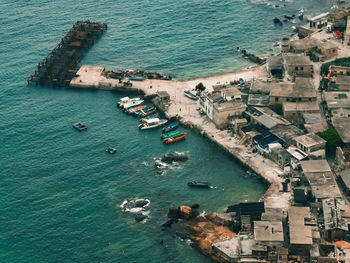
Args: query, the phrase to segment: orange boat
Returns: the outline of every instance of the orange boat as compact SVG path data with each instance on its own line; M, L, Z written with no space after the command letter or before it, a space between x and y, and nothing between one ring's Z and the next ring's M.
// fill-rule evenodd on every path
M146 108L146 105L142 105L140 106L139 106L132 108L128 110L127 109L127 113L132 114L137 111L142 110Z
M164 142L167 144L182 140L184 139L187 134L186 132L179 134L176 136L175 136L168 138L164 139Z

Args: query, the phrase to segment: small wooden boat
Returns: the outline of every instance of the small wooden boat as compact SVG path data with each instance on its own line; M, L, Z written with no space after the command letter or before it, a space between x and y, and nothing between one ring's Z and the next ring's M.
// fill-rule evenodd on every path
M128 114L132 114L138 111L145 109L147 106L145 105L140 105L142 106L138 106L130 108L126 111Z
M143 130L153 128L155 128L165 124L168 121L165 119L153 118L151 119L144 119L141 124L138 125L139 129Z
M193 100L197 100L199 98L197 96L189 91L184 91L185 95L186 96L191 99Z
M154 107L151 108L146 111L143 111L138 115L143 118L153 114L155 113L157 109Z
M164 133L161 135L161 139L164 140L164 139L172 137L177 135L181 132L177 131L171 131L173 132Z
M111 147L107 147L105 151L111 154L114 154L116 152L116 148Z
M145 78L141 76L131 76L130 75L129 80L134 81L141 81L145 80Z
M185 132L181 133L175 136L168 138L164 139L163 141L167 144L168 144L178 141L183 140L187 134L188 133Z
M79 122L75 123L73 125L74 128L80 131L84 131L88 129L88 127L86 125Z
M178 128L179 124L178 122L174 122L170 124L162 129L162 132L165 133L175 130Z
M188 182L187 185L191 187L204 188L210 188L210 184L208 182L192 181L190 182Z

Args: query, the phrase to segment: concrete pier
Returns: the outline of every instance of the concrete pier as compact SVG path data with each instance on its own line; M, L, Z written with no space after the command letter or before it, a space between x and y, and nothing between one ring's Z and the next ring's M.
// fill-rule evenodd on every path
M59 86L64 85L68 85L73 77L76 75L78 63L84 54L94 42L107 28L106 24L99 23L88 21L77 21L66 35L61 41L42 62L38 63L37 69L33 75L29 75L27 80L28 84L32 82L39 84L51 84Z

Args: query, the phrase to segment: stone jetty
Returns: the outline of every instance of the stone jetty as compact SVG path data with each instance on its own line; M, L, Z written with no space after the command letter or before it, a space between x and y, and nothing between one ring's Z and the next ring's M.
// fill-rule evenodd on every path
M89 48L101 35L107 28L107 24L88 21L77 21L66 35L66 36L62 38L60 43L54 48L42 62L38 63L37 69L33 75L29 75L27 80L28 84L32 82L39 84L50 84L60 86L69 84L72 78L76 76L78 62L79 62L84 54Z

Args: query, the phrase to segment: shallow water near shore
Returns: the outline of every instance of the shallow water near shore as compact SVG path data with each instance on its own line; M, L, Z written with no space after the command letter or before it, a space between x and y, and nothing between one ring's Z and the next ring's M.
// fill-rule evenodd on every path
M3 19L0 34L0 77L1 81L0 102L0 210L0 262L209 262L185 242L161 230L160 225L165 222L169 206L199 203L206 212L223 211L229 205L242 201L258 201L267 188L256 176L247 173L245 168L197 134L189 130L187 139L173 145L163 145L160 140L160 129L139 132L137 119L122 112L114 105L124 94L100 91L87 91L25 85L26 76L34 72L36 66L56 45L76 20L89 19L108 23L109 29L84 57L82 64L101 65L111 68L152 70L185 78L221 73L252 65L235 51L237 45L257 54L270 54L273 43L279 40L282 32L290 34L291 23L277 28L272 22L273 17L294 13L303 6L309 12L321 12L337 1L295 1L289 2L269 1L276 5L286 4L286 8L275 8L263 1L189 1L185 2L153 1L111 1L97 2L89 0L83 2L21 1L2 3L0 14ZM122 212L119 206L125 199L147 198L151 201L149 219L143 223L136 223L133 216ZM154 168L154 160L169 151L186 152L190 160L166 167L166 173L160 176ZM185 184L191 180L210 181L215 189L191 189ZM88 124L89 130L81 133L72 128L72 124L78 121ZM118 150L114 156L105 152L106 146L115 146ZM319 3L319 10L310 8Z

